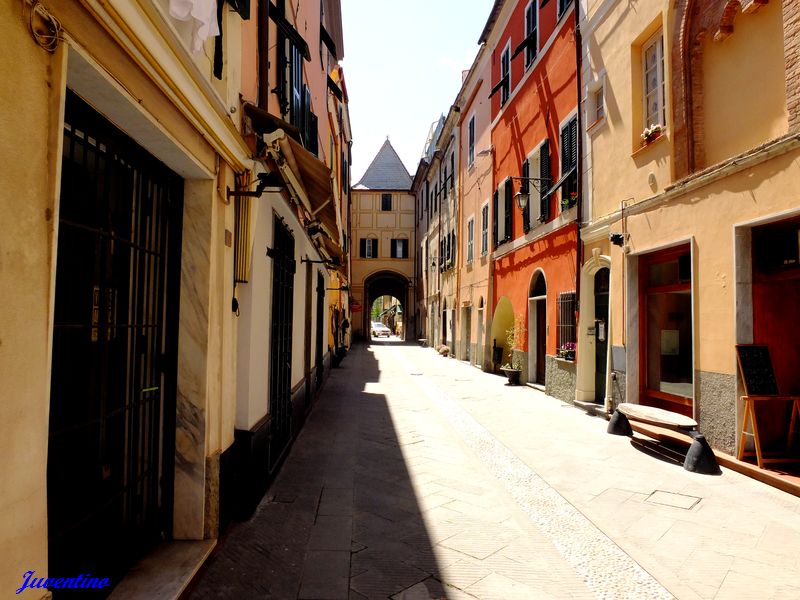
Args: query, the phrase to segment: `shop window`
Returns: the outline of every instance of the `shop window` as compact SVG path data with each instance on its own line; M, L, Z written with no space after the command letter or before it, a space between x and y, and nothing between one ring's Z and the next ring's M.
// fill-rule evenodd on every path
M641 340L640 356L642 375L642 403L691 415L693 392L693 366L691 270L691 256L688 246L644 256L640 261L640 311L643 333Z

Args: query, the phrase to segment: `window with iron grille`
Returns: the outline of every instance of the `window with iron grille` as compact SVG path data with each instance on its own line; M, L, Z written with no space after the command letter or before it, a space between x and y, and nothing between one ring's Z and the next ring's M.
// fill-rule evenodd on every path
M392 211L392 195L387 193L381 194L381 211Z
M558 350L572 350L574 356L576 337L576 291L559 293L557 300L557 334Z

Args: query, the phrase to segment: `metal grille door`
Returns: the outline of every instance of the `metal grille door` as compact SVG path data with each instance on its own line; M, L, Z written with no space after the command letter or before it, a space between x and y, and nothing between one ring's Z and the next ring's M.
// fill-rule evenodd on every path
M294 257L295 241L288 227L282 219L276 216L274 223L275 238L274 247L268 252L273 261L270 366L269 403L270 435L269 448L269 468L271 473L278 464L285 451L291 436L291 421L292 415L291 390L292 336L294 278L296 263Z
M118 578L147 547L171 532L174 450L176 346L182 201L182 181L72 93L66 104L56 276L48 465L49 576L62 577L90 572L97 577Z

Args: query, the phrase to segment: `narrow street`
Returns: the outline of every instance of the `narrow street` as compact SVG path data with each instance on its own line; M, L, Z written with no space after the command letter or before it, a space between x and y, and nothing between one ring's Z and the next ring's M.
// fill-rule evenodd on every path
M677 463L657 458L644 437L629 438L606 435L606 423L528 387L508 387L503 379L418 346L389 341L355 346L339 369L334 369L324 391L269 492L250 521L232 525L188 594L189 599L222 598L450 598L800 598L800 500L726 469L720 477L688 473Z

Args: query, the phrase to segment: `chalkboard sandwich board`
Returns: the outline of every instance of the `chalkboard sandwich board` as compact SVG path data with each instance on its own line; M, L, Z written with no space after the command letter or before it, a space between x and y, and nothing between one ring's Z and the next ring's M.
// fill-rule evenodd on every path
M768 346L753 344L742 344L736 345L738 365L745 387L747 396L763 396L778 395L779 391L771 360Z

